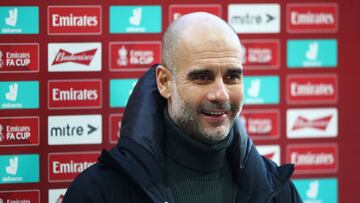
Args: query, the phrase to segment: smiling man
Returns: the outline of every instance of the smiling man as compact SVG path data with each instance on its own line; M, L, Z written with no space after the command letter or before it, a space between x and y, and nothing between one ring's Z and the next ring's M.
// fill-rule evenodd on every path
M243 78L241 60L241 47L239 39L232 29L220 19L213 16L202 13L184 16L170 26L164 35L163 56L162 64L157 69L157 82L160 93L168 102L168 111L172 119L180 129L194 138L207 143L215 143L224 139L228 134L242 106L243 94Z
M110 152L104 151L99 158L99 162L78 176L66 193L64 202L127 202L226 203L232 202L243 203L255 203L274 202L281 203L302 202L295 188L289 179L295 169L292 165L278 166L271 161L259 155L239 120L238 116L242 108L243 98L243 75L241 45L238 36L228 24L221 19L210 14L201 12L189 14L179 18L170 25L163 37L163 45L162 64L153 66L138 82L128 102L122 122L121 137L117 145Z

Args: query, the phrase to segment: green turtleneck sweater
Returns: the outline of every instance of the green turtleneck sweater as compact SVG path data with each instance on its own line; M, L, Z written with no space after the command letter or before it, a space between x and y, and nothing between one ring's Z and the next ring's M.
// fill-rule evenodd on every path
M236 186L233 182L230 168L226 156L226 150L232 141L233 135L232 130L224 140L214 144L209 144L197 141L190 136L183 133L175 124L168 115L167 110L165 110L166 131L164 152L167 170L167 183L174 197L176 203L229 203L234 202L234 195L236 190Z

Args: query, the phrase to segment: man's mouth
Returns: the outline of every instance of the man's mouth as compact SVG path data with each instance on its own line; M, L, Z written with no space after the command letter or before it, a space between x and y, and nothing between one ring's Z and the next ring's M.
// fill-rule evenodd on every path
M215 116L215 117L224 115L225 113L226 115L226 111L203 111L201 112L207 116Z
M211 125L217 126L223 123L228 117L228 112L230 111L223 111L225 110L219 111L220 110L216 110L214 111L203 111L201 112L204 117L205 121Z

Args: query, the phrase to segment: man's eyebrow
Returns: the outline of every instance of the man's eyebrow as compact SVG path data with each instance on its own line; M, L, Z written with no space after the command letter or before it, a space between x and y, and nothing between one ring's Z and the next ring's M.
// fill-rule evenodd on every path
M239 67L237 68L232 68L227 70L226 73L229 74L243 74L243 69Z
M194 70L190 71L187 75L187 78L196 78L200 76L207 75L211 75L213 72L207 69L201 69L199 70Z

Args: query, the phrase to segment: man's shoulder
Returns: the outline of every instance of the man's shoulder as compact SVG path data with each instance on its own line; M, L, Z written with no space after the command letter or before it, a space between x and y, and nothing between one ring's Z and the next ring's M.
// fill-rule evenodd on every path
M303 202L299 194L298 193L296 188L290 178L292 175L295 169L293 164L286 164L278 166L276 163L269 159L263 156L262 157L263 161L268 172L269 173L273 175L271 176L277 176L279 181L279 182L283 182L279 188L278 192L276 194L273 198L272 201L274 202L283 203L301 203Z
M112 169L105 166L101 163L98 162L96 163L85 170L80 174L78 175L74 181L75 182L91 182L102 185L103 184L107 184L117 180L116 182L121 182L125 183L126 181L121 173L117 172ZM121 180L123 181L118 181Z
M100 163L96 163L88 168L77 176L71 184L66 193L64 198L64 202L84 202L88 199L101 202L103 201L101 196L102 196L108 192L111 192L112 188L116 187L109 187L112 185L117 187L121 193L121 185L126 184L121 174L117 174L112 170L105 167Z
M126 175L105 166L101 163L96 163L84 171L79 175L75 179L68 189L64 198L64 203L75 202L114 202L119 201L121 198L130 197L137 193L142 193L141 189L137 186L130 180L126 176Z

